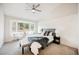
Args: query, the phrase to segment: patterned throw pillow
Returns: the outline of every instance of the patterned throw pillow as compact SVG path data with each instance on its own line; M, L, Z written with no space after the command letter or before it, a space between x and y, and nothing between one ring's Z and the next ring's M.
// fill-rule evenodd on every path
M52 32L51 33L50 31L49 36L52 36Z
M47 33L47 36L49 36L50 32L49 30Z
M44 36L47 36L47 31L45 31Z

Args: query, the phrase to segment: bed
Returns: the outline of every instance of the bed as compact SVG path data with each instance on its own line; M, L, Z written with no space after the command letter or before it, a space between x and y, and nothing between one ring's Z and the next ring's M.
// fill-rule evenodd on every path
M42 29L42 33L38 34L27 35L25 38L20 41L20 46L22 46L22 54L24 54L24 47L29 46L31 52L35 55L39 54L39 50L42 49L46 48L49 44L55 41L56 36L55 29Z

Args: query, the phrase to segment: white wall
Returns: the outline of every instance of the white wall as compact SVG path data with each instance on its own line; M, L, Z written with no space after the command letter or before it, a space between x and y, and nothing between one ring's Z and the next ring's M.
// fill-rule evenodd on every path
M1 5L0 6L0 48L2 46L4 39L4 18L3 9Z
M79 48L79 30L78 26L79 24L79 20L77 19L77 15L78 14L75 13L71 14L64 16L56 18L50 18L46 19L46 18L41 20L41 22L40 20L38 26L39 32L41 28L56 28L57 31L58 29L59 33L59 34L61 38L61 43L72 47ZM66 9L65 6L64 8ZM75 9L76 9L76 8L75 7ZM61 12L62 14L62 11Z

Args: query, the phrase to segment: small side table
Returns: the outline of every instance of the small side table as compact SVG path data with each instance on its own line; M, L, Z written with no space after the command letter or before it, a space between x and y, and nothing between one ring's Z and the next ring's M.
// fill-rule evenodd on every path
M54 40L53 43L60 44L60 37L58 37L54 36Z

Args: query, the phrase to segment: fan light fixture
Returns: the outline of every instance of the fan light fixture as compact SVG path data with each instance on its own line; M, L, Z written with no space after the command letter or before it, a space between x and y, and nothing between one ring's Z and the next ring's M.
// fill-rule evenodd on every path
M32 10L33 13L35 13L35 10Z
M27 10L31 10L33 14L34 13L37 12L41 12L41 10L37 9L40 5L41 4L33 4L31 8L29 9L25 9Z

